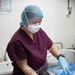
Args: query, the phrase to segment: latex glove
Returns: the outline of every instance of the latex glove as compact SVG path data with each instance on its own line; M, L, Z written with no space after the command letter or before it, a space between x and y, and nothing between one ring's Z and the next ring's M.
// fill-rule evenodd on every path
M64 57L60 56L58 60L58 65L60 65L63 69L65 73L66 74L72 74L70 70L68 62L66 61Z

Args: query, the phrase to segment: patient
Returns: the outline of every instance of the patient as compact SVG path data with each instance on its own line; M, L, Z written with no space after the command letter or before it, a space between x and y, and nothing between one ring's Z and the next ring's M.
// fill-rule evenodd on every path
M42 71L38 74L41 75L51 75L46 71Z

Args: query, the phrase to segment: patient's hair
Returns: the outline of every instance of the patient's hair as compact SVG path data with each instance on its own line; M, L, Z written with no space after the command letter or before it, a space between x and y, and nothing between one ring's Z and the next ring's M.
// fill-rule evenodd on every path
M51 75L46 71L42 71L37 75Z

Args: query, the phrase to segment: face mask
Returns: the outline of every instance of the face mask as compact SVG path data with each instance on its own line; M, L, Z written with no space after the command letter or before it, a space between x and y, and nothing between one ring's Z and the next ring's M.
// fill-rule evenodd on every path
M31 24L28 25L27 30L32 33L35 33L39 31L40 30L40 26L39 23L35 23L37 24L29 25Z

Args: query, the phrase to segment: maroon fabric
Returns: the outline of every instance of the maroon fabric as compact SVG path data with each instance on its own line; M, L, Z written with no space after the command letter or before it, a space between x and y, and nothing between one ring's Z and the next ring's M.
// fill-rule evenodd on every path
M28 65L34 69L35 71L39 69L40 68L45 64L46 60L47 51L53 44L52 40L50 39L42 29L38 30L40 31L38 32L33 35L34 39L34 42L25 32L25 30L24 32L21 28L19 29L18 29L14 35L12 37L10 41L7 46L7 49L6 49L9 56L12 62L13 61L13 63L12 63L14 68L14 72L13 70L14 75L16 74L17 75L24 75L20 68L18 66L15 61L20 60L22 60L27 59L28 63Z

